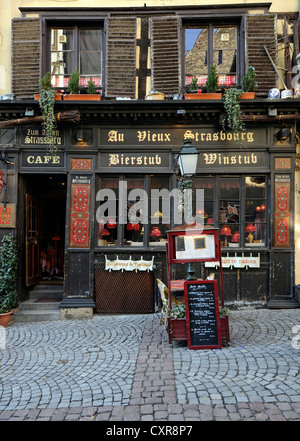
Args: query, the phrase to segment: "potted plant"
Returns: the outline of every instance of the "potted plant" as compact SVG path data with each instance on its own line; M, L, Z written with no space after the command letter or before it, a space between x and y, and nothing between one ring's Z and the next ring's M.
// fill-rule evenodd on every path
M97 89L95 84L92 78L91 76L88 82L87 97L88 100L97 100L97 101L101 100L101 96L98 92L97 94Z
M78 95L79 95L80 89L80 75L76 67L74 71L72 74L71 74L68 85L68 89L69 94L65 94L64 96L64 100L76 100L80 99Z
M190 85L188 86L187 90L188 94L187 92L184 96L185 99L200 99L199 95L203 92L202 91L201 89L198 89L198 85L197 83L198 79L196 75L193 76L195 77L193 77Z
M172 307L169 314L168 321L169 343L173 341L183 341L187 340L186 325L185 303L182 303L178 305L172 305Z
M212 65L208 76L206 84L207 90L207 94L211 95L208 99L221 99L222 97L222 93L217 93L218 87L218 80L217 67L216 65Z
M255 69L251 66L250 66L246 74L242 79L242 88L244 92L241 96L240 98L243 99L254 99L255 95L255 90L257 86L256 79Z
M0 252L0 325L4 327L8 325L12 312L12 310L18 306L17 280L18 254L16 239L11 235L5 235L2 240L2 246Z
M242 95L243 91L239 89L235 88L225 90L223 97L224 103L225 114L222 121L222 125L224 130L231 130L237 135L234 139L240 140L239 133L245 130L245 125L242 119L242 113L240 105L240 96Z
M55 91L54 98L54 100L62 100L62 94L60 91L56 91L53 86L51 82L51 76L50 72L48 72L41 78L40 83L40 89L43 90L50 90ZM40 100L40 93L34 95L35 100Z
M43 125L45 132L45 136L48 141L48 150L51 155L57 152L57 147L54 143L53 133L55 129L56 125L56 121L54 111L54 107L56 92L54 88L51 83L51 75L49 71L40 81L41 88L40 92L39 103L41 110L43 118Z
M186 325L186 321L185 304L183 303L178 305L173 305L170 311L168 319L169 339L170 344L172 340L177 341L183 341L187 340ZM224 345L230 341L229 327L229 323L228 308L219 308L220 323L221 333L221 337Z

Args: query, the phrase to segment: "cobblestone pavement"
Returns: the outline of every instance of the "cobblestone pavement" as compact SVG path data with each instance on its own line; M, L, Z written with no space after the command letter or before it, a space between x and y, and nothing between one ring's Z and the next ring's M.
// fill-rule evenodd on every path
M260 310L232 312L230 316L231 343L220 350L189 350L184 342L169 344L167 332L159 322L159 315L94 316L87 320L46 322L10 325L5 329L6 349L0 349L0 421L174 421L300 421L300 340L294 327L300 325L300 310Z

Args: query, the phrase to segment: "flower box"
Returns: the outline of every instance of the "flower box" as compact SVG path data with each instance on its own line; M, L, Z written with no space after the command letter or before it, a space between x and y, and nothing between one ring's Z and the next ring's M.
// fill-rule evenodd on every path
M82 101L100 101L101 99L101 95L99 94L66 94L63 96L63 100Z
M254 99L255 97L255 92L243 92L243 93L240 97L240 99Z
M203 99L207 100L212 99L222 99L222 93L188 93L190 94L185 94L184 97L186 99Z
M56 93L54 97L54 100L62 100L63 98L63 97L62 93ZM40 94L34 94L34 98L35 100L39 100L40 98Z

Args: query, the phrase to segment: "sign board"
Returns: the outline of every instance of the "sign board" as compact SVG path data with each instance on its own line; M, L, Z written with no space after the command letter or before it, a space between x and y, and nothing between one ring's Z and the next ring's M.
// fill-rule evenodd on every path
M184 286L184 290L186 313L187 341L189 349L218 349L222 348L222 344L220 322L217 289L217 281L213 280L207 280L203 281L185 281Z
M169 248L169 263L205 262L210 261L220 261L220 248L218 234L218 229L211 229L205 230L194 228L187 228L180 230L172 230L167 232Z

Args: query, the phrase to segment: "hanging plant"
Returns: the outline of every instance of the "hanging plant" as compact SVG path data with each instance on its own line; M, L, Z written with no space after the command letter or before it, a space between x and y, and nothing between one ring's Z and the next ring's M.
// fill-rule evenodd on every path
M16 239L11 235L5 235L2 240L2 246L0 250L0 314L8 312L17 307L19 298L18 297L17 286L16 282L17 280L18 258L18 251Z
M51 83L51 75L49 71L40 81L41 86L39 104L42 112L43 120L43 127L45 131L45 135L48 141L48 150L49 154L53 154L57 152L58 148L54 143L54 137L53 135L56 128L56 121L54 113L55 94L55 90Z
M222 125L224 130L232 130L235 134L239 134L241 132L245 130L245 125L242 119L242 113L240 105L240 97L244 91L234 88L225 90L223 97L224 103L225 115L222 121Z

